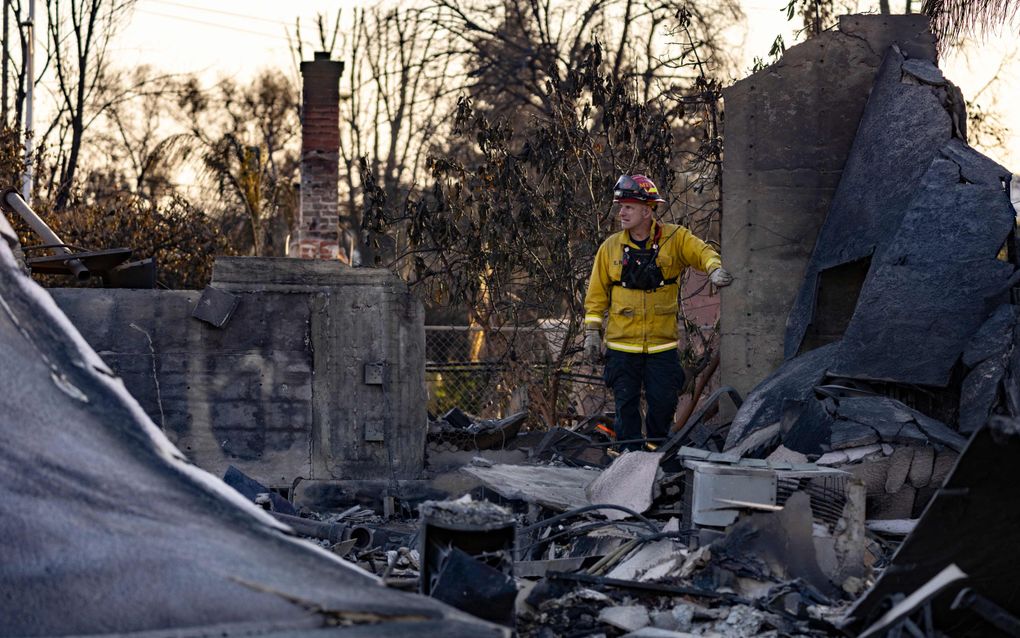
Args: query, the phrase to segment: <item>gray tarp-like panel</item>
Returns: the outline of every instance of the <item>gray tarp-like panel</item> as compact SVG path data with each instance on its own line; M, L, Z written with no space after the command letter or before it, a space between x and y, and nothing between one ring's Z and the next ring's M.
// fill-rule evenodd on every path
M830 374L840 376L944 387L969 340L993 310L1008 299L1008 281L1015 268L995 258L1014 225L1014 212L1005 189L1010 173L957 140L951 140L931 164L893 237L880 257L874 259Z
M942 101L947 88L904 82L904 57L894 49L889 49L878 74L828 214L821 229L801 288L787 321L785 355L788 360L796 356L813 317L819 274L824 270L879 254L895 233L922 177L939 150L952 136L952 120ZM928 61L916 60L915 64L932 66Z
M740 440L755 431L781 421L783 413L783 406L786 401L805 401L813 396L813 388L821 382L839 347L839 341L818 348L785 363L750 392L735 416L728 431L725 449L730 449Z
M216 479L186 462L72 327L47 294L18 270L7 242L0 240L0 487L0 631L6 635L43 636L175 631L217 626L216 635L323 634L325 625L348 624L357 635L474 636L505 635L505 631L474 619L430 599L385 588L378 579L307 542L289 536L286 529ZM328 630L346 635L346 628Z

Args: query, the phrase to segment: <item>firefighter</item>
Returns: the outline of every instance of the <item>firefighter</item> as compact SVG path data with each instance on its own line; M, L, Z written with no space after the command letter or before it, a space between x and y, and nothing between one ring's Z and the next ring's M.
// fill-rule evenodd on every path
M730 285L732 277L722 266L719 254L685 227L657 221L654 217L656 207L663 202L654 183L643 175L622 175L614 187L614 203L619 205L619 216L622 229L603 242L596 253L585 301L585 357L593 363L601 354L603 318L606 314L604 380L613 391L616 410L615 434L623 450L634 450L643 448L640 400L643 387L647 404L645 427L647 438L664 438L668 436L685 377L679 361L677 320L680 278L685 268L692 267L709 274L710 282L719 287Z

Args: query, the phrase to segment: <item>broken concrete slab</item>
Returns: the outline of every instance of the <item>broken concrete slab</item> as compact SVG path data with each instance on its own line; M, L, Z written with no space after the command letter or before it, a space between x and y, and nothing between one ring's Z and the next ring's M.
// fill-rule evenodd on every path
M900 491L906 481L911 466L914 453L912 447L903 446L895 449L890 457L885 486L885 492L889 494L894 494Z
M435 601L387 588L377 578L313 544L288 536L287 529L215 477L195 467L172 445L44 291L21 273L6 242L0 242L0 369L0 439L5 453L0 456L0 481L6 493L0 501L0 538L16 551L5 553L0 575L0 613L6 634L49 635L306 632L336 622L358 626L353 631L380 636L406 632L424 636L506 635L506 630L474 619Z
M611 504L624 506L639 513L647 511L656 496L657 478L661 473L659 467L663 454L651 452L634 451L625 453L615 459L612 464L587 486L586 493L588 500L591 504ZM599 511L610 520L620 520L631 516L625 512L613 508Z
M604 608L599 612L598 619L600 621L622 630L630 632L640 629L649 625L651 621L650 620L648 609L640 605L629 605L625 606L616 606Z
M565 511L589 505L585 488L600 475L599 471L580 468L528 465L494 465L488 468L468 466L459 470L481 480L485 486L506 498L533 502L557 511Z

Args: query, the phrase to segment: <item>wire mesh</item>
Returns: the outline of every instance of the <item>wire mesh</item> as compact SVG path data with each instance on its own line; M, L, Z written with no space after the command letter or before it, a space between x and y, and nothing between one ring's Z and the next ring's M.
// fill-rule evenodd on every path
M563 322L543 322L530 326L505 326L496 330L474 326L426 326L426 379L430 413L439 416L456 407L473 416L492 419L527 410L545 416L559 424L611 409L612 399L602 381L601 368L585 364L581 358L581 335L572 333Z

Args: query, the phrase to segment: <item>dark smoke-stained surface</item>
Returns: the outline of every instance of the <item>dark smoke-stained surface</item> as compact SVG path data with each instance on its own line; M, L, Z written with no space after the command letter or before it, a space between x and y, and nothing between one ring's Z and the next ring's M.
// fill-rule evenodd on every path
M506 635L503 630L481 622L430 599L385 588L378 579L311 544L289 536L287 530L210 475L189 464L165 438L58 309L48 294L19 271L7 242L0 239L0 507L0 634L23 636L115 634L149 631L159 634L216 627L216 635L276 635L469 636Z

